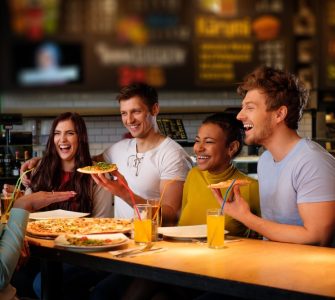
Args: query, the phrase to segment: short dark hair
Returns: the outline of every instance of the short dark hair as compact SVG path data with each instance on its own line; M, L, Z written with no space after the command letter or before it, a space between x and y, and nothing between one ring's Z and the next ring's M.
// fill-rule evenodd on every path
M145 103L149 110L150 111L152 111L153 106L157 103L158 103L158 94L155 88L152 87L144 83L133 83L131 84L126 86L121 89L116 99L117 99L120 104L120 101L127 100L135 96L137 96L141 98L144 103Z
M234 141L238 141L239 143L239 147L238 149L232 158L233 158L240 154L241 151L243 146L243 140L244 136L243 123L240 121L236 119L236 115L232 113L216 113L214 114L209 116L201 123L204 124L215 124L219 126L225 133L227 137L226 145L228 146Z
M262 90L266 95L266 105L269 112L277 109L282 106L286 106L288 111L285 122L288 127L295 130L298 129L298 124L302 117L303 111L307 104L309 94L303 83L294 75L290 73L272 68L263 66L258 68L246 76L243 82L238 88L238 93L244 97L249 90L256 89Z

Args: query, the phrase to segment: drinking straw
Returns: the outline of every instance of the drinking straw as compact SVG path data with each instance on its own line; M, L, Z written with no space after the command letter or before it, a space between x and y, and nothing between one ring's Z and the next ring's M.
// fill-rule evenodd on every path
M23 176L28 173L32 171L34 168L30 169L29 169L25 171L24 171L18 179L15 185L14 189L12 193L10 202L6 209L5 214L5 215L9 213L9 211L13 204L16 199L17 191L18 193L22 180Z
M118 179L125 188L126 188L130 195L130 197L136 212L139 220L142 221L138 208L135 201L134 195L132 191L124 181L119 178Z
M134 207L139 220L142 221L138 208L135 201L134 195L132 191L128 186L122 179L118 178L119 181L120 179L121 184L126 188L130 195L130 197ZM149 240L151 245L151 237L149 236L147 231L143 227L143 232L144 230L147 236L148 242ZM144 226L143 222L142 225Z
M224 205L225 205L227 198L228 195L233 186L236 181L236 180L235 178L227 189L224 196L223 202L221 206L220 214L223 214Z
M179 177L176 177L172 179L166 183L165 184L161 195L160 198L158 206L158 208L155 213L152 219L153 220L155 220L158 215L158 212L161 206L162 200L167 187L167 186L176 181Z
M235 178L227 189L225 193L223 201L221 207L220 211L220 215L224 214L223 213L224 206L226 202L228 195L233 186L236 181L236 180ZM210 244L211 244L215 236L216 232L218 228L218 224L215 228L214 233L210 242Z

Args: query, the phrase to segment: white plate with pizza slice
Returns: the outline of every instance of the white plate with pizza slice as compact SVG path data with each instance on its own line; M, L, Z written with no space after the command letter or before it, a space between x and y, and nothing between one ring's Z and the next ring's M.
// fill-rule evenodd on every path
M114 234L102 234L80 235L73 235L69 234L63 235L59 235L54 241L56 247L65 248L68 250L86 252L100 251L104 251L127 244L129 241L128 237L121 233Z
M29 219L37 220L50 219L63 218L61 219L74 218L79 218L84 217L89 215L91 213L86 213L70 211L59 209L56 210L44 211L39 212L31 213L30 212Z

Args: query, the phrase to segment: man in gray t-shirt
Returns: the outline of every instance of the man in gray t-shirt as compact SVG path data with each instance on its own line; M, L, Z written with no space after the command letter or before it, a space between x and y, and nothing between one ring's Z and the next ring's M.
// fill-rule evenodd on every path
M299 204L321 202L334 198L335 190L334 180L330 180L330 178L335 178L335 160L326 150L319 145L309 140L301 139L285 157L277 163L269 151L264 152L258 163L258 170L260 185L261 208L262 216L265 219L274 221L282 224L286 224L303 226L304 222L299 212Z
M308 98L307 91L294 75L267 67L261 67L248 75L238 89L239 93L244 96L242 108L237 117L245 125L245 143L261 145L268 150L262 154L258 164L258 172L262 218L251 213L249 207L240 194L238 186L233 188L235 201L226 203L225 208L225 213L240 221L253 230L257 231L267 239L283 242L329 246L334 238L335 226L335 159L321 147L317 144L309 140L303 139L297 133L298 125ZM218 198L222 197L217 190L213 190Z

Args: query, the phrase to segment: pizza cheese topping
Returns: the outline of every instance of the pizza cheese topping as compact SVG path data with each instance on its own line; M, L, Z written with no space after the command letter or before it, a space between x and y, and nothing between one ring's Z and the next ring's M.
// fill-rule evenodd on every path
M123 240L122 238L112 239L106 238L108 239L100 239L90 238L86 236L78 237L70 236L66 236L66 241L69 245L78 246L105 246L117 244L122 242Z

